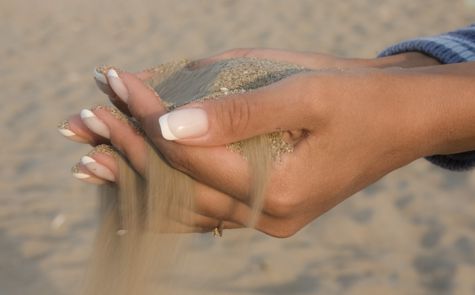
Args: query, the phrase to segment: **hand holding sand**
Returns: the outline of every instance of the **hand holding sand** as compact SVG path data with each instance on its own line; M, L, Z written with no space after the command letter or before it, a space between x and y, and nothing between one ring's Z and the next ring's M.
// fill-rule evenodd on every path
M470 148L470 144L454 146L447 150L441 149L440 141L436 144L429 141L428 130L432 130L433 116L438 113L427 112L422 107L434 95L426 90L433 72L440 72L441 68L420 71L376 70L330 71L297 75L265 88L221 100L186 106L189 118L206 118L207 124L197 124L200 128L185 133L188 138L182 138L179 144L162 139L157 122L164 110L153 93L131 74L119 74L127 92L116 91L127 101L131 113L142 122L146 132L174 166L192 175L217 194L203 191L201 199L197 196L201 214L221 220L233 220L239 224L246 213L246 195L248 174L245 165L239 164L242 159L231 153L218 151L216 146L260 134L272 132L277 129L289 131L289 138L296 140L294 153L283 155L282 161L275 165L268 188L263 213L257 228L275 236L288 236L342 200L391 171L421 156L465 150ZM115 128L105 111L97 109L96 114L109 126L112 142L125 134L123 126ZM124 150L129 146L136 146L129 140L115 143ZM403 89L410 86L415 92L409 95ZM184 145L214 146L212 148L188 147ZM180 137L179 133L173 133L173 125L170 130L174 137ZM133 162L134 154L126 152ZM455 69L444 67L449 73ZM381 99L381 93L385 93L385 99ZM220 194L222 199L213 197ZM434 100L435 105L441 101Z
M224 100L211 101L187 106L188 118L206 118L208 124L198 124L198 134L189 134L178 143L163 139L157 122L164 110L153 93L132 75L124 73L119 76L125 86L127 103L132 113L142 122L146 132L173 165L207 184L198 198L198 207L202 215L220 220L230 220L239 224L246 220L249 207L246 203L248 172L240 157L218 146L256 135L272 132L277 129L289 131L289 138L294 139L295 149L293 153L284 155L281 162L274 167L258 229L275 236L288 236L339 202L387 173L420 157L443 151L436 151L428 140L427 131L432 113L421 111L419 103L427 103L422 97L431 97L422 85L430 80L423 76L434 69L419 72L395 70L356 70L343 72L333 71L296 75L268 87L241 95L230 96ZM122 148L138 168L144 160L136 159L140 153L126 152L137 145L132 137L124 137L126 128L113 123L114 118L104 110L97 110L96 114L109 126L113 143L115 133L118 140L115 144ZM410 95L405 92L403 85L418 90ZM413 124L424 118L416 115L425 115L428 124ZM385 99L380 98L384 89ZM295 107L289 109L289 101ZM213 146L205 148L197 146Z
M287 136L294 144L294 152L283 155L280 161L274 165L266 189L263 211L256 228L271 235L285 237L293 234L308 223L346 198L393 170L427 154L420 140L424 131L413 127L411 118L417 114L410 112L417 109L412 98L400 102L398 91L399 85L390 91L396 92L384 99L380 99L381 84L387 73L373 70L360 70L345 72L308 73L296 75L264 88L241 95L230 96L225 99L192 104L164 115L164 109L156 99L154 94L131 75L121 73L120 78L128 89L127 100L130 112L140 121L145 131L172 165L197 179L213 191L196 196L200 214L218 219L245 224L250 211L248 200L250 174L244 162L238 155L224 149L222 145L281 130L287 131ZM122 133L122 127L115 132Z

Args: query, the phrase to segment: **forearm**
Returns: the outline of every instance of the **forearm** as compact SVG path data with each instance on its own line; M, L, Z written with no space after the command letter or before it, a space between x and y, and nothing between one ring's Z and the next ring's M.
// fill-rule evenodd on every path
M450 154L471 151L475 150L475 62L463 63L416 69L412 70L416 73L428 78L427 86L430 90L432 97L427 97L427 104L432 104L433 107L426 107L426 115L428 119L428 136L433 138L431 139L433 149L430 154Z
M459 115L459 120L463 122L456 122L452 129L448 129L453 122L448 118L442 118L449 120L441 122L438 130L434 130L432 134L435 137L441 131L440 138L442 140L439 147L434 149L435 155L426 158L433 163L444 168L455 170L465 170L475 167L475 151L470 148L468 152L466 147L472 147L471 143L471 135L463 129L464 122L470 122L465 119L472 116L470 105L472 100L463 101L465 95L458 93L465 90L469 93L470 88L456 89L453 93L457 94L457 100L452 101L448 101L449 95L443 103L451 103L446 115L450 117L451 111L455 109L455 116ZM475 60L475 23L468 26L454 31L441 34L437 36L419 37L401 42L388 47L379 54L380 57L387 57L414 52L418 52L432 58L436 61L442 64L453 64L464 63ZM473 67L463 65L453 68L445 68L431 69L443 75L467 75L465 78L471 79ZM466 152L453 154L447 154L447 151L458 151L462 150ZM464 110L458 110L456 109L459 104L467 108ZM451 69L456 71L449 73ZM448 143L446 146L444 142Z
M357 58L352 58L344 59L343 64L350 68L359 67L385 68L396 67L407 68L429 66L435 65L439 65L441 63L439 61L426 55L422 53L416 52L408 52L390 56L373 58L369 59ZM338 60L338 64L336 67L341 66L342 60Z
M436 65L440 65L439 61L431 57L419 52L409 52L385 57L380 57L368 60L368 65L372 67L380 68L395 67L409 68L418 67L423 67Z
M445 155L475 150L475 62L468 62L458 64L444 65L407 69L391 69L391 74L397 88L393 90L395 95L406 97L405 101L408 105L408 110L412 114L408 117L413 119L414 128L420 132L416 135L420 138L419 145L422 149L422 156L428 156L438 154Z
M411 51L370 59L347 59L348 63L353 67L367 67L384 69L391 72L392 79L398 78L399 82L389 81L398 88L392 91L396 98L403 101L406 97L409 105L409 124L405 131L415 144L409 148L414 150L414 158L425 157L433 163L447 169L456 170L465 170L475 166L475 94L475 82L475 68L474 63L463 62L457 54L453 57L443 52L427 50L427 54L423 53L427 46L421 46L423 52ZM391 86L383 86L382 93L386 92ZM443 64L450 61L457 62L457 64ZM418 50L417 46L413 49Z

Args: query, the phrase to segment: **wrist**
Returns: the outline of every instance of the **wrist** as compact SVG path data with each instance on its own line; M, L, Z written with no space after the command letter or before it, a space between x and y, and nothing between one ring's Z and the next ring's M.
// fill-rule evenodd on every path
M420 52L408 52L390 56L374 58L375 59L368 59L366 62L367 66L379 68L397 67L408 68L421 67L432 66L442 64L436 59L431 57Z
M406 128L413 128L416 132L415 144L423 157L438 154L451 154L475 150L475 102L473 95L475 88L473 81L475 74L475 63L461 63L459 64L409 69L387 69L402 82L398 94L406 103L408 112Z

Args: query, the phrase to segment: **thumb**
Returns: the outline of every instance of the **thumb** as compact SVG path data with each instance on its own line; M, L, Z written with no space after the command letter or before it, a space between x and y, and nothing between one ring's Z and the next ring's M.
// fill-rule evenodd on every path
M312 112L313 107L309 107L311 98L303 93L302 83L292 77L266 87L242 94L233 95L215 100L209 100L199 103L192 103L161 116L159 120L162 136L166 139L189 145L212 146L232 143L259 135L277 131L298 130L302 129L309 130L313 119Z

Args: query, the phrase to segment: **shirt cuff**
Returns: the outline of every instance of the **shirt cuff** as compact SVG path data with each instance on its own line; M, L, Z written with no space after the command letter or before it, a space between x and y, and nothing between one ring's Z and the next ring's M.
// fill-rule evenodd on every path
M448 64L453 63L458 63L475 60L475 23L465 28L455 31L432 37L424 37L407 40L394 45L382 51L378 56L383 57L408 52L421 52L436 59L442 63Z

